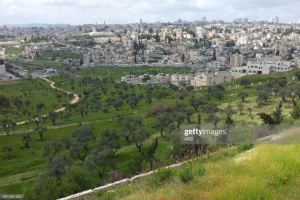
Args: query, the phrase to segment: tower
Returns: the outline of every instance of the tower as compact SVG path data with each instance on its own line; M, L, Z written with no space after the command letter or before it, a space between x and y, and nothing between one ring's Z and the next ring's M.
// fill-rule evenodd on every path
M141 17L140 22L141 25L143 22Z

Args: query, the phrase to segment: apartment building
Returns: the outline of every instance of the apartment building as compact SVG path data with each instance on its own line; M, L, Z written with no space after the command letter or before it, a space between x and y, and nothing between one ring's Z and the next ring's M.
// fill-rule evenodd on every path
M293 69L291 66L291 64L283 61L271 62L273 61L249 61L246 67L239 67L231 68L231 73L232 75L235 79L243 76L255 74L271 74L289 71L289 70Z
M192 81L191 79L191 85L194 86L208 86L222 83L227 82L232 80L232 76L230 72L224 71L217 71L219 72L209 73L201 73L200 75L196 75Z
M128 75L121 77L121 81L123 81L129 84L136 84L140 83L139 78L138 76L134 75Z
M191 73L176 73L171 75L171 83L178 86L178 85L183 84L190 85L191 83L191 81L195 76L197 74L189 72Z
M155 76L155 80L158 82L163 82L161 83L166 82L171 80L171 74L160 73Z
M238 67L242 66L243 62L244 62L243 55L241 54L236 53L236 54L231 55L230 60L230 66L233 67Z

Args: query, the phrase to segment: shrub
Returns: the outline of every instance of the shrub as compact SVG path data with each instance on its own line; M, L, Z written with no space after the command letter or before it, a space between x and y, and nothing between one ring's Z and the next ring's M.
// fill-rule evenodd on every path
M144 181L146 181L146 185L152 188L156 188L161 186L166 182L170 180L175 174L175 169L168 167L166 168L160 168L155 172L148 178Z
M96 192L96 196L99 196L101 199L106 200L111 200L115 199L116 194L113 190L111 191L104 192L100 190Z
M196 167L195 174L198 176L203 176L205 173L205 167L201 165L197 168Z
M29 110L25 109L22 111L23 115L24 115L28 113L28 111Z
M238 145L237 149L241 152L249 150L253 148L254 146L254 144L245 144L241 145Z
M142 172L142 164L145 159L146 159L144 155L143 155L144 153L143 152L139 154L135 154L133 157L133 160L129 163L127 167L128 167L128 168L132 174L137 174Z
M155 105L148 110L145 115L146 118L153 117L155 117L161 114L166 112L169 113L173 113L174 110L172 105L168 103L162 103L164 102L160 103L159 103Z
M178 172L178 176L181 181L185 183L189 182L190 181L194 178L191 166L190 165L186 165L182 167Z
M5 97L4 95L0 94L0 106L2 106L4 108L9 108L10 106L10 102L9 98Z

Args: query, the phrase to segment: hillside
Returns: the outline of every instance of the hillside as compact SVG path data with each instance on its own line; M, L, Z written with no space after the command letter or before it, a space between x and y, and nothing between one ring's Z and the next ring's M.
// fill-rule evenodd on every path
M125 185L114 188L112 192L103 193L101 199L195 199L287 199L298 199L300 195L300 178L299 174L300 170L300 162L298 153L300 149L300 145L261 145L251 150L237 155L228 159L229 149L226 156L225 150L217 156L205 161L201 160L194 161L178 169L174 170L175 175L170 177L163 185L157 188L149 184L147 179L135 183L131 185ZM187 169L191 169L192 174L186 183L181 180L182 175L179 174ZM91 199L97 199L100 197L90 198Z
M10 129L9 137L1 127L0 144L1 149L5 146L12 146L13 150L9 157L4 153L0 153L0 193L17 194L25 193L25 199L42 199L46 195L51 196L55 199L110 183L108 171L116 171L122 174L122 178L129 178L142 172L150 171L151 164L155 169L201 155L211 152L219 150L223 145L205 146L205 150L196 154L189 154L189 150L175 143L169 133L174 128L164 129L162 139L159 129L152 127L157 120L157 116L146 117L146 113L155 106L162 103L167 103L172 108L168 117L171 125L196 125L199 121L199 113L201 117L200 124L214 124L218 126L226 123L223 110L229 105L234 112L231 118L235 124L261 124L262 120L257 114L262 112L270 113L282 102L283 124L299 124L299 121L291 117L290 112L295 110L292 103L292 96L299 94L300 84L292 78L297 70L288 73L288 75L284 73L266 77L248 76L230 83L210 87L194 88L187 87L182 89L162 84L143 86L116 83L112 77L99 79L91 77L77 78L67 78L60 76L51 78L56 87L80 95L80 101L72 107L68 103L74 98L66 96L58 90L50 90L49 83L43 80L25 81L21 84L1 85L2 90L8 99L12 100L14 90L21 101L25 102L27 98L24 92L34 96L32 106L36 107L36 103L43 100L42 96L47 96L44 102L47 108L43 107L37 114L44 114L64 106L68 108L64 111L57 114L54 123L50 117L39 121L39 126L47 128L41 142L35 121L17 125L14 130ZM106 127L123 136L114 141L119 145L113 159L118 166L111 165L104 171L102 179L88 165L81 156L85 154L89 159L95 150L104 153L103 147L99 148L97 145L105 133ZM142 134L133 130L127 143L124 135L125 125L121 126L119 120L124 121L138 118L142 119L139 127L147 133L140 140L132 136L137 133ZM7 116L1 116L0 121L7 118L16 121L27 119L28 115L20 115L15 104L11 100L11 107L7 109ZM210 162L218 162L222 166L223 159L230 164L232 156L236 156L242 151L228 152L223 157L205 161L205 165L210 169ZM88 141L87 146L77 150L79 144L74 132L86 131L93 140L83 137ZM150 192L146 188L133 187L142 192L151 200L155 195L160 196L157 189ZM45 146L50 145L54 147L56 143L59 147L57 151L52 151L54 160L49 161ZM52 171L54 162L62 163L61 159L71 162L61 168L62 172ZM200 104L197 111L190 102L195 98L202 98L205 102ZM234 87L244 78L250 79L248 86ZM155 143L156 138L158 142L153 155L146 156ZM208 199L215 199L207 190L199 192L207 195ZM215 176L213 171L206 169L206 175ZM134 198L139 198L137 193L131 190L130 194ZM185 188L186 184L181 183L175 178L175 183ZM78 177L79 182L73 181L69 182L73 176ZM247 93L243 102L239 93ZM225 181L227 175L221 174L220 180ZM120 69L120 73L125 73L124 69L115 67L114 71ZM137 143L143 153L137 154ZM28 107L21 103L20 110L24 110ZM296 105L300 99L294 98ZM267 80L276 82L270 85ZM176 187L167 184L166 188ZM261 99L257 101L258 95L262 95ZM28 140L28 145L26 148L26 136ZM65 139L70 141L69 147ZM278 83L280 88L274 88ZM183 116L182 120L176 115ZM115 116L122 115L122 119ZM260 145L258 149L265 148ZM285 91L291 91L288 95ZM176 198L172 196L164 198ZM229 176L230 180L235 178ZM197 176L193 181L198 180ZM263 96L261 90L263 86ZM37 187L42 184L42 188ZM127 193L125 188L123 193ZM54 102L56 107L52 106Z

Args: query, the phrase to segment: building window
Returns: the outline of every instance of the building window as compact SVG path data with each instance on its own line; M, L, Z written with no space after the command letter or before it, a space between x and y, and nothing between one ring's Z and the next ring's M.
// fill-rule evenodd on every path
M285 70L287 69L285 68L284 68Z
M253 68L253 66L250 67Z
M277 67L273 68L276 69L276 68Z
M252 73L251 69L250 71L249 69L249 73Z
M254 67L257 68L257 66Z

